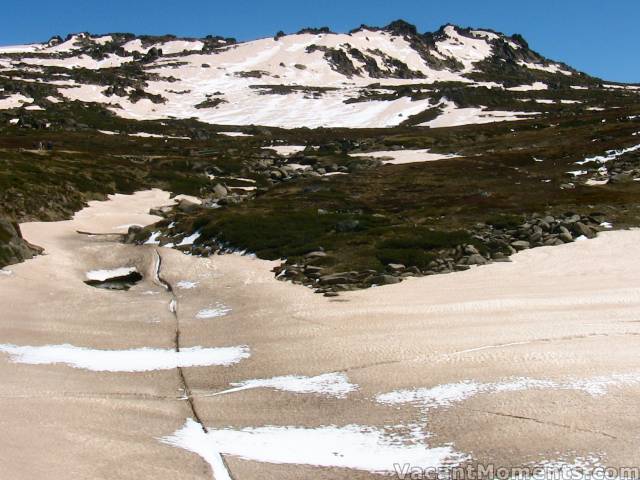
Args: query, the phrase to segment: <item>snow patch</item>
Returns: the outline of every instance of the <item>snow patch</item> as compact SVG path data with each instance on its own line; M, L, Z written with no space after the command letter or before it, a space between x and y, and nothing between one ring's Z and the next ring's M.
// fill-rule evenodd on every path
M618 374L581 379L567 379L563 381L559 381L521 377L494 383L478 383L470 381L434 386L436 387L401 390L380 394L375 399L380 403L391 405L406 404L414 404L426 410L443 407L449 407L456 403L459 403L479 394L491 394L505 392L514 392L530 390L574 390L583 392L592 396L600 396L606 394L610 388L640 385L640 374L636 373Z
M213 307L201 310L196 314L196 319L206 319L217 318L225 316L229 313L232 309L220 303L218 303Z
M263 147L263 149L267 149L276 151L280 155L284 156L288 156L305 150L306 146L300 145L279 145L275 146L271 146Z
M548 85L542 82L534 82L533 84L529 85L522 85L514 87L507 88L508 91L520 92L523 91L533 91L546 90L549 88Z
M182 280L184 281L181 281L177 282L176 286L177 288L185 290L194 289L198 286L199 283L190 281Z
M504 121L522 120L532 118L532 116L541 114L538 112L528 112L490 111L483 107L458 108L456 104L448 100L444 100L443 113L435 119L418 125L419 126L427 126L433 128L437 128L466 125L471 124L480 124Z
M135 267L122 267L117 269L105 270L95 270L87 272L86 275L87 280L93 281L104 282L110 279L118 277L123 277L131 274L138 271Z
M158 240L161 235L161 231L157 231L152 233L148 239L143 243L146 245L159 245L159 240Z
M430 149L424 149L420 150L408 150L382 151L350 154L350 156L357 157L372 157L382 159L382 164L388 164L399 165L403 164L433 161L456 158L461 158L457 155L453 154L446 154L430 153Z
M234 388L211 395L214 396L236 392L250 389L261 388L269 388L288 392L309 394L314 393L340 398L344 398L349 393L358 389L358 386L350 383L345 375L341 373L329 373L313 377L303 376L283 376L266 379L255 379L231 384Z
M144 372L156 370L168 370L181 367L228 366L237 363L250 356L248 348L244 346L213 348L204 348L200 347L184 348L177 352L173 349L157 349L145 348L126 350L100 350L67 345L21 346L2 344L0 348L0 352L8 354L12 362L17 363L36 365L53 364L62 364L75 368L101 372Z
M200 232L194 232L193 234L189 236L184 238L177 246L188 246L193 245L194 242L199 238L200 238L201 234Z
M528 63L523 61L519 61L518 65L525 67L529 69L545 71L551 73L560 73L564 75L569 76L573 75L572 72L562 69L561 65L555 64L546 65L532 63Z
M244 133L242 132L216 132L220 135L222 135L232 137L250 137L254 135Z
M423 442L403 443L396 437L376 428L356 425L305 428L286 426L249 427L237 430L231 429L209 429L206 434L201 425L189 419L182 429L160 440L164 443L196 453L211 464L216 479L225 478L225 470L220 458L220 453L248 460L276 464L308 465L322 467L346 468L377 473L393 473L395 464L419 465L423 468L435 468L464 461L465 456L456 452L449 446L431 448Z
M605 155L585 158L585 160L574 162L579 165L583 165L587 163L595 162L603 164L616 159L628 153L634 152L640 150L640 144L634 146L618 150L610 150L605 153Z
M191 138L190 137L180 136L172 136L157 134L142 132L136 132L138 133L129 134L127 135L132 137L153 138L176 139L185 140L191 140Z
M9 96L9 97L0 100L0 110L5 110L19 108L34 101L32 98L23 95L18 93Z

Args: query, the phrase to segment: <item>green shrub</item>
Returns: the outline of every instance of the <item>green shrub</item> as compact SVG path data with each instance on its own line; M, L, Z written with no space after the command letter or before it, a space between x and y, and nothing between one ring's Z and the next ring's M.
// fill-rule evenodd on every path
M427 253L423 250L417 249L401 249L383 248L376 251L376 256L380 261L383 264L387 265L393 263L398 263L407 266L415 266L422 269L426 268L431 261L435 259L434 255Z
M522 224L523 220L521 216L515 215L502 214L493 216L487 219L485 223L494 227L498 229L512 229L517 227Z
M404 234L399 233L397 237L385 240L379 244L379 248L386 249L416 249L431 250L445 248L450 248L470 241L470 236L468 232L462 231L439 231L429 230L425 228L417 228Z

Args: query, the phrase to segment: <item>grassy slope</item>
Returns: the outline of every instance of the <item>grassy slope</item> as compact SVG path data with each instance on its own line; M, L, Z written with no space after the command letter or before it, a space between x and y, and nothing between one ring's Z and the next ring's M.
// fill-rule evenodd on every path
M278 184L251 201L221 209L175 214L182 232L203 231L202 241L214 238L227 241L231 246L252 251L265 258L288 258L291 263L307 252L323 247L330 255L323 261L330 272L358 269L383 270L386 263L397 262L420 266L430 261L430 250L469 241L469 229L478 222L533 213L589 212L602 211L619 226L637 225L640 188L636 182L595 187L578 186L574 189L560 188L572 179L566 172L580 168L573 162L608 150L640 143L632 134L640 129L638 122L627 119L640 111L638 94L601 91L592 97L612 108L605 112L589 112L579 105L543 106L548 115L536 120L432 130L407 126L388 129L310 129L287 130L247 127L254 137L232 138L215 134L220 128L192 121L156 122L132 122L116 118L100 108L71 104L52 107L48 112L22 112L32 120L51 120L55 126L47 131L4 126L0 134L0 215L17 220L55 220L68 217L88 200L111 193L158 187L181 193L208 196L214 184L203 173L214 166L228 174L254 178L260 186L269 187L269 181L250 167L264 152L259 148L275 140L293 144L325 145L321 151L313 154L314 161L344 165L351 161L343 150L369 151L393 148L426 148L445 153L458 153L465 158L434 162L367 169L348 175L301 180ZM134 133L140 131L197 138L191 141L112 136L95 133L94 128ZM54 151L45 153L29 151L41 140L54 142ZM501 107L514 109L523 102L508 95L501 99ZM559 92L526 92L530 96L554 98ZM488 92L478 90L467 95L480 103Z

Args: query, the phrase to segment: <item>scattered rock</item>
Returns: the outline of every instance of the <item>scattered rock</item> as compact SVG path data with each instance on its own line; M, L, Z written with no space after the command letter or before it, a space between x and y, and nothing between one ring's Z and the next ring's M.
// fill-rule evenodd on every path
M216 198L221 199L226 197L229 193L228 189L223 185L219 183L213 187L212 192L213 196Z
M344 272L342 273L338 273L321 276L319 279L319 283L325 285L331 285L346 284L351 282L352 280L351 272Z
M305 258L311 259L322 258L323 258L328 256L326 252L322 251L316 251L305 254Z
M406 266L401 264L388 264L387 267L391 272L396 273L400 273L405 271L406 270Z
M484 265L488 263L488 261L481 255L477 253L470 255L467 259L467 265Z
M590 239L595 237L596 233L590 228L583 223L578 221L579 222L574 223L573 226L573 230L577 235L578 236L584 236Z
M402 279L398 277L390 275L376 275L370 279L371 284L380 285L387 285L401 283Z
M521 240L519 241L515 241L511 243L511 246L518 251L529 249L531 245L528 241Z

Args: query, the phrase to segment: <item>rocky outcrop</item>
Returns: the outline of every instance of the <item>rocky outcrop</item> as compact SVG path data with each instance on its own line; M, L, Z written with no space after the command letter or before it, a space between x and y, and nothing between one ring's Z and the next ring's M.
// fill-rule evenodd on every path
M4 219L0 219L0 268L10 265L18 263L31 258L43 252L42 248L32 245L23 238L18 224Z
M509 262L509 256L523 250L537 247L561 245L584 239L594 238L602 228L602 219L570 212L559 216L533 214L522 223L505 223L501 220L497 220L492 224L478 223L474 229L468 232L473 243L457 245L455 247L428 252L434 257L426 268L389 263L384 273L373 270L332 273L314 264L331 254L324 252L313 252L305 256L304 260L291 264L286 262L274 270L278 279L291 281L315 288L316 292L331 296L338 292L398 283L409 277L443 274L467 270L474 266L481 266L496 262Z

